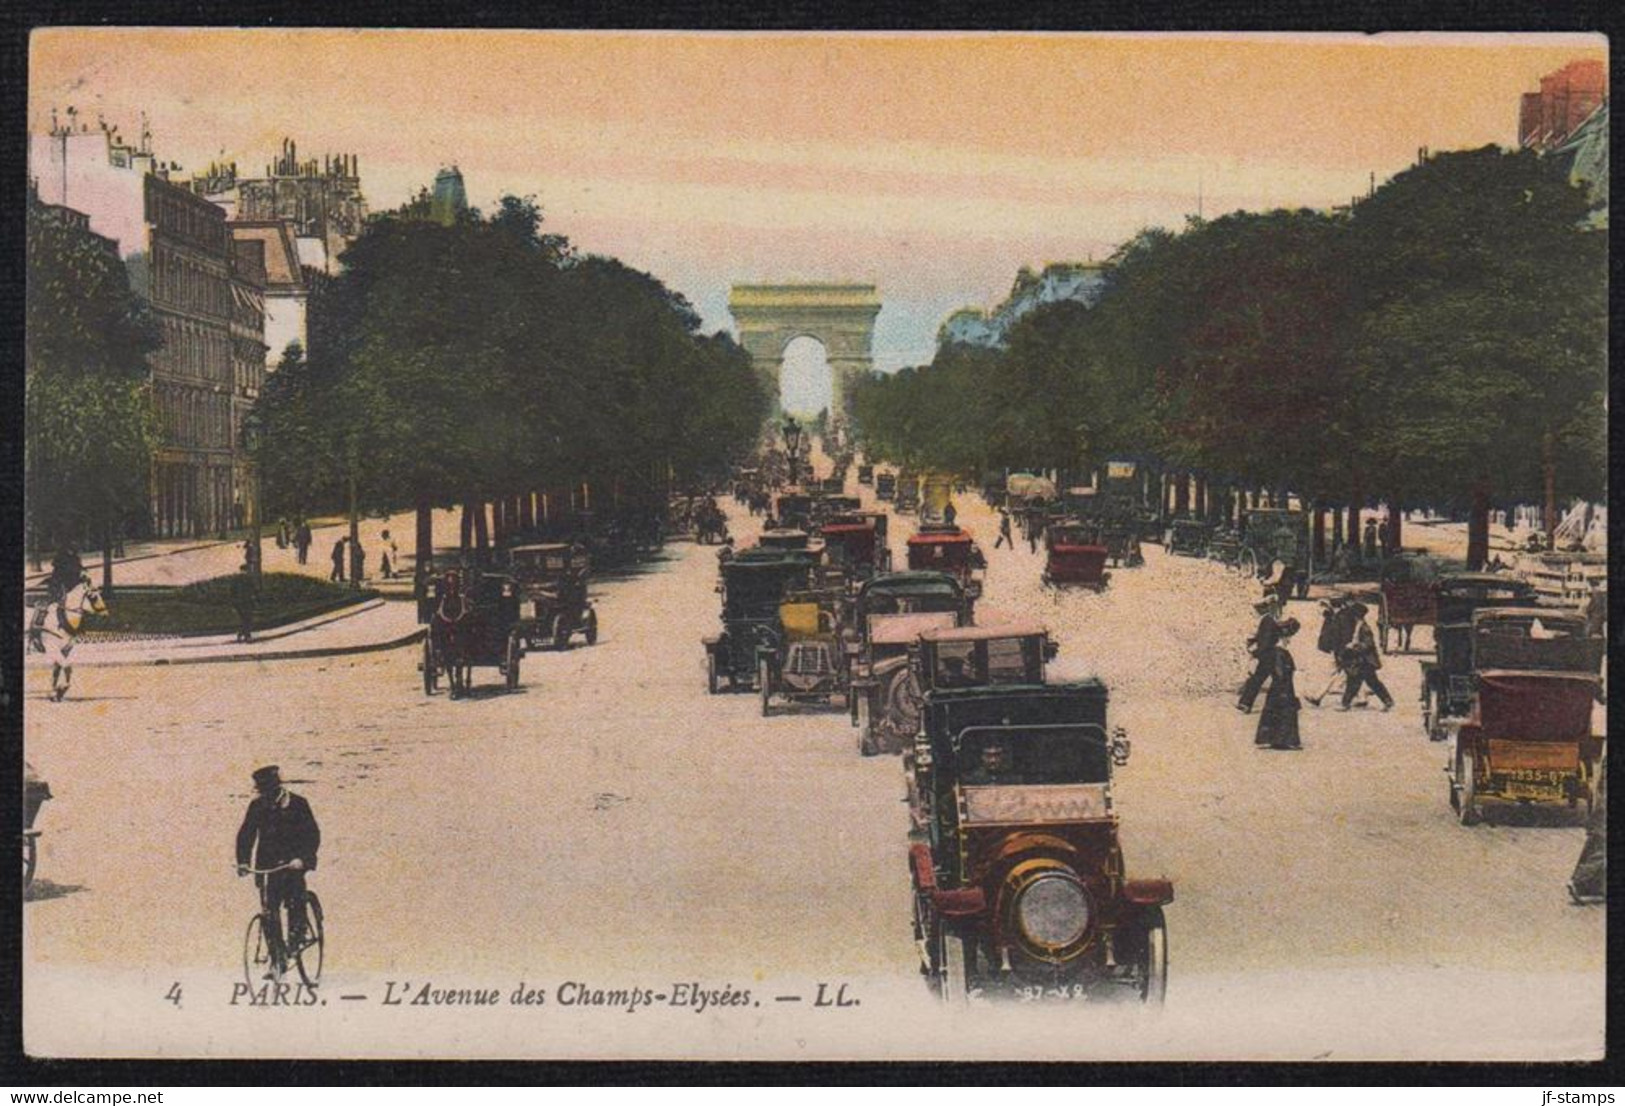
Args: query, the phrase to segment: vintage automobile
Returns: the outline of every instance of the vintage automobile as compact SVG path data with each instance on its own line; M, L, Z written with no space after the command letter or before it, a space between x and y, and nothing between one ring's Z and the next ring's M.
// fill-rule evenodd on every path
M868 486L873 485L875 473L874 464L858 464L857 471L857 481L860 485L864 485Z
M506 550L507 569L518 583L522 600L531 604L531 618L526 622L527 648L568 649L575 633L580 633L588 645L596 645L598 634L596 611L588 597L590 558L585 548L562 543L516 545Z
M720 566L722 603L722 632L702 639L706 652L708 692L717 695L725 678L730 690L745 689L758 690L759 648L776 648L781 635L779 606L788 592L809 587L814 559L803 553L760 550L736 556Z
M980 597L985 576L986 558L969 533L958 527L944 524L924 524L907 542L907 568L912 571L939 571L953 575L963 586L968 597L973 600Z
M1130 568L1142 566L1144 562L1139 528L1132 516L1125 514L1108 514L1102 518L1100 536L1106 546L1108 564L1118 567Z
M1383 652L1389 652L1390 635L1396 637L1396 648L1409 652L1412 634L1416 626L1435 626L1437 619L1437 606L1434 588L1439 576L1439 567L1434 559L1423 554L1405 554L1384 558L1380 572L1380 597L1378 601L1379 642Z
M1450 787L1449 800L1462 826L1479 822L1482 802L1489 799L1527 804L1559 804L1573 808L1584 798L1588 814L1594 801L1602 740L1592 734L1592 707L1598 695L1599 677L1592 672L1488 668L1475 672L1475 699L1466 719L1453 729L1446 767ZM1476 614L1474 623L1499 611Z
M511 574L457 566L425 579L419 619L427 624L420 667L425 694L434 695L443 676L447 681L452 699L464 697L471 691L474 667L497 667L509 692L520 687L520 669L527 642L540 637L536 625L521 616L522 590L519 581Z
M921 730L916 738L909 787L912 824L909 861L914 903L914 933L927 983L945 1002L962 1003L973 993L1036 1000L1091 1000L1119 995L1154 1004L1164 1001L1167 979L1167 936L1163 908L1174 899L1168 879L1126 879L1111 774L1128 761L1129 743L1121 730L1107 731L1107 688L1097 679L1069 683L928 689L923 693Z
M812 521L812 508L814 497L806 492L799 490L791 490L781 494L776 498L774 506L774 515L780 527L788 529L810 530Z
M1098 523L1073 521L1052 524L1045 532L1046 562L1041 577L1043 583L1049 586L1077 585L1099 590L1105 587L1110 575L1105 569L1109 553Z
M815 498L811 506L810 521L813 529L818 529L827 521L837 516L862 511L861 498L836 492L823 494Z
M1207 555L1209 559L1233 568L1240 566L1243 547L1239 530L1227 525L1219 525L1212 530L1207 545Z
M1528 607L1534 600L1534 590L1528 583L1513 577L1489 573L1461 573L1442 576L1434 585L1436 613L1433 660L1421 662L1422 723L1431 740L1442 741L1470 711L1474 695L1472 622L1476 610L1499 607Z
M23 889L27 889L34 880L38 857L38 841L42 832L34 828L38 813L44 802L53 798L49 785L36 772L32 764L25 760L23 788L23 820L21 844Z
M838 634L840 609L844 594L826 589L788 593L779 605L777 629L761 636L757 648L757 681L762 717L770 717L776 702L829 703L838 697L844 707L847 693L848 671Z
M820 532L824 545L820 576L827 586L841 587L868 579L883 569L882 531L877 530L874 518L853 518L841 515L841 520L825 522Z
M1297 599L1306 598L1313 568L1309 512L1279 508L1256 508L1243 512L1241 532L1242 549L1239 567L1261 577L1268 574L1273 564L1280 562L1284 567L1285 578Z
M872 549L867 553L874 569L870 574L891 571L891 558L888 533L889 513L882 510L852 510L832 514L826 519L819 535L828 545L843 539L839 529L831 536L829 528L850 526L871 527L874 533Z
M1175 519L1171 524L1166 547L1168 552L1175 555L1197 557L1205 557L1210 536L1210 527L1204 522L1194 519Z
M931 629L971 625L974 615L974 603L956 577L940 572L901 572L879 575L860 586L841 634L849 672L849 708L852 725L860 728L859 751L864 755L904 751L913 732L910 724L897 725L899 697L909 694L906 684L910 677L910 651L922 633Z
M812 536L805 528L779 528L763 530L758 537L758 544L761 548L779 550L808 550L813 546Z

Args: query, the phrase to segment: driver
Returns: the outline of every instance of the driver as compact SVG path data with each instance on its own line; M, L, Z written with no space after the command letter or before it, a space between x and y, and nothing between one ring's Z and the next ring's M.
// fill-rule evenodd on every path
M1015 782L1012 776L1013 767L1008 747L1003 742L995 741L983 746L977 765L963 776L963 782L972 785L982 785Z
M968 687L973 685L974 680L964 657L949 654L940 656L938 675L939 686L946 688Z

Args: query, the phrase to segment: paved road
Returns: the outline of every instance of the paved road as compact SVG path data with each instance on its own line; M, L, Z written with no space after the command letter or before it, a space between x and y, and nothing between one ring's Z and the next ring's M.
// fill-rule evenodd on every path
M376 1055L1005 1056L1116 1057L1581 1056L1601 1048L1604 915L1568 907L1561 892L1582 831L1519 817L1467 831L1450 820L1439 752L1419 732L1414 658L1384 670L1401 705L1393 714L1306 712L1304 753L1259 753L1232 702L1253 598L1247 583L1208 563L1160 556L1117 576L1104 595L1045 592L1026 548L993 551L983 615L1034 614L1054 627L1063 649L1056 674L1101 673L1135 748L1118 790L1129 873L1172 877L1172 977L1167 1014L975 1008L956 1023L927 1003L910 942L901 778L895 759L861 759L843 714L806 711L762 721L753 696L706 696L698 639L716 624L713 551L682 544L645 573L597 587L603 635L597 647L527 657L520 694L499 693L494 669L477 672L484 689L469 702L422 696L413 652L256 665L85 671L67 704L45 704L35 675L26 709L28 755L59 795L43 812L42 893L25 906L28 1043L38 1052ZM229 873L230 846L254 766L275 760L320 815L326 840L316 885L332 914L326 1008L252 1011L228 1003L253 892ZM753 992L746 1008L626 1010L558 1006L558 985L669 987L683 980ZM502 989L500 1010L382 1008L389 982ZM818 984L844 981L860 1007L814 1008ZM519 983L549 988L549 1005L533 1009L505 1005ZM1297 651L1306 688L1325 678L1309 632ZM961 519L990 544L996 527L983 507L961 502ZM892 539L899 555L912 522L897 519ZM179 1009L162 998L177 981L186 995Z

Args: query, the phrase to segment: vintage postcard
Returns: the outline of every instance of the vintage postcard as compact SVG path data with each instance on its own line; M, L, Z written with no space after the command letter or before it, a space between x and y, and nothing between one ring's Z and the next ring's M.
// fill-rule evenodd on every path
M1608 42L1596 34L694 33L100 28L41 29L31 37L27 148L26 504L23 615L23 1042L35 1057L577 1059L1598 1060L1605 1047Z

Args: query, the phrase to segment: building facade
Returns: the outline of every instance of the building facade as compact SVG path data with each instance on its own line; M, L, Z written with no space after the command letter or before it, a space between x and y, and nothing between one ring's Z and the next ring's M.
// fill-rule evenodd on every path
M341 254L360 233L369 212L360 187L358 158L350 153L300 160L294 140L285 138L278 156L266 166L264 177L247 178L240 175L236 163L213 165L193 179L193 188L223 208L232 220L250 222L283 221L292 228L300 263L326 275L339 272Z
M1539 91L1522 94L1519 116L1519 143L1521 147L1545 151L1558 147L1607 100L1608 92L1606 67L1601 60L1576 60L1541 78Z
M263 291L265 370L274 371L290 343L296 342L308 349L307 314L311 280L322 278L315 272L301 266L291 225L279 220L253 221L233 220L228 223L235 243L246 246L263 264L264 285Z

